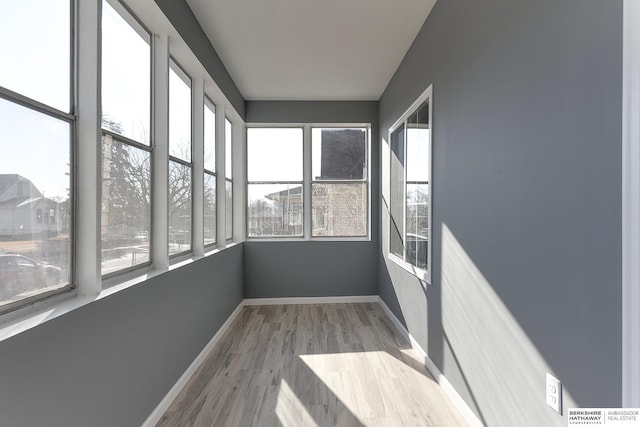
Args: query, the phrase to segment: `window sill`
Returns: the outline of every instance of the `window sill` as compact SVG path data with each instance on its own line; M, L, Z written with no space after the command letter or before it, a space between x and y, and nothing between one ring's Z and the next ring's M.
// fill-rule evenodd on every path
M414 276L424 284L431 285L431 281L429 272L416 267L403 260L395 255L388 253L388 259L401 268Z
M247 238L247 242L315 242L319 241L326 242L370 242L372 238L368 237L315 237L311 238L295 237L259 237L253 238L251 237Z
M103 290L97 294L86 295L80 293L77 289L54 296L45 300L38 301L17 310L2 315L0 322L0 342L73 311L93 302L100 300L165 273L176 269L225 250L238 244L238 242L227 244L226 248L210 248L204 255L198 256L191 254L177 260L166 269L162 270L147 266L129 272L125 274L104 279L102 283Z

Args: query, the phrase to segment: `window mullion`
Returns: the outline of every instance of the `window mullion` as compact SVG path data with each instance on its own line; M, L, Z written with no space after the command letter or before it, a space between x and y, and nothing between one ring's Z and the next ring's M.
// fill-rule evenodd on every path
M311 222L312 212L311 213L312 205L312 141L311 126L305 125L303 129L303 210L303 235L305 240L311 240L312 226Z
M402 196L403 212L403 236L402 234L401 239L403 250L403 260L407 262L407 217L406 219L407 211L407 168L408 134L408 121L406 118L404 122L403 135L403 192Z
M226 245L226 195L225 146L225 108L224 104L220 103L216 105L216 114L215 118L216 122L216 239L218 248L223 249Z
M168 141L168 109L169 93L168 89L169 79L169 44L167 35L153 36L153 126L153 151L152 160L153 164L152 181L152 221L151 256L154 268L161 271L167 270L169 265L168 244L168 158L169 154Z
M77 1L77 30L76 37L78 57L77 78L77 110L84 112L76 121L76 141L83 141L83 144L76 144L75 214L75 262L76 284L80 294L91 295L100 293L102 285L100 266L100 188L101 188L96 170L100 170L100 153L99 148L101 143L100 120L100 84L99 80L100 54L100 29L99 22L101 1Z
M193 171L192 182L193 187L192 196L192 249L195 256L204 255L204 81L201 79L193 79L192 84L192 139L193 143L192 164Z

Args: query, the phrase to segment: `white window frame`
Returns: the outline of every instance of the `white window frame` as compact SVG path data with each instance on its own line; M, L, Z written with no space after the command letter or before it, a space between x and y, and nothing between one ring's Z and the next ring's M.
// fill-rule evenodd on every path
M69 112L63 111L47 104L36 100L7 88L0 87L0 99L50 117L69 125L69 187L71 195L69 199L71 210L72 219L69 233L70 247L68 283L63 287L53 290L39 293L33 296L21 299L5 305L0 308L0 316L9 315L24 308L50 300L57 300L62 295L71 293L75 294L77 280L76 267L78 260L76 256L77 250L76 238L79 234L77 223L78 213L78 175L75 168L78 149L78 142L77 91L76 86L78 78L76 62L78 46L77 29L77 5L76 0L69 0L69 32L70 36L68 42L70 63L69 68ZM45 221L44 215L41 221Z
M202 148L203 158L202 167L203 181L202 216L203 214L202 231L202 237L203 251L205 251L216 247L219 239L217 224L219 212L217 201L218 186L217 177L218 172L217 165L218 158L217 141L218 137L217 126L217 115L216 106L203 91L204 100L203 105L203 120L202 124L203 144ZM215 239L211 242L205 244L204 235L204 175L207 175L213 178L216 197L216 202L215 213L216 221L214 225L215 233ZM213 138L214 142L213 149L216 163L214 166L214 170L207 169L204 164L205 145L204 144L205 139L204 116L207 108L212 111L214 115L214 133Z
M302 188L303 201L302 224L302 234L298 236L296 235L279 235L267 236L251 237L249 233L249 217L245 221L245 232L248 240L300 240L304 238L306 232L305 213L304 207L306 203L307 193L307 189L305 183L305 167L304 169L305 158L304 154L305 150L305 128L301 126L283 125L281 126L270 125L268 126L247 126L247 129L299 129L302 133L302 148L303 154L302 158L303 166L303 173L300 181L291 180L285 181L279 180L256 181L248 179L248 136L247 139L247 151L246 168L247 172L246 187L246 199L245 203L247 215L249 214L248 202L249 192L249 186L253 184L278 184L282 185L291 184L299 184Z
M403 247L404 257L401 258L391 252L391 234L389 234L387 251L389 260L390 260L422 281L431 284L432 257L433 247L433 162L433 85L430 85L411 105L390 128L388 134L388 140L391 145L391 137L394 132L404 125L404 165L403 192L402 196L403 206ZM427 270L419 268L406 261L406 254L407 250L406 241L406 210L407 164L406 160L407 152L407 120L427 99L429 102L429 118L430 134L428 152L430 165L429 166L428 183L429 187L428 204L428 217ZM391 229L391 211L389 211L389 233ZM391 164L389 164L389 180L391 180ZM390 186L389 191L390 197L393 186ZM392 156L389 157L391 162Z
M195 208L194 204L195 194L194 182L195 178L194 161L195 156L194 143L194 118L196 115L194 109L194 81L188 73L180 64L180 63L171 56L169 58L169 68L173 70L176 74L189 88L191 102L190 109L190 160L188 161L170 154L171 140L168 141L169 148L168 161L168 166L172 162L190 168L191 180L191 192L190 233L190 245L189 249L171 254L169 254L170 260L180 260L194 252L194 243L197 239L194 239L194 218ZM169 187L167 182L167 191L169 191ZM169 98L169 106L171 101ZM168 123L171 121L168 118ZM168 244L172 243L169 240Z
M248 218L244 215L246 239L252 241L371 241L371 235L371 123L252 123L246 124L246 128L303 128L303 236L248 237ZM366 180L356 181L328 180L327 183L346 183L364 182L367 186L367 228L366 236L312 236L312 183L325 181L312 181L312 132L313 128L358 129L362 128L366 130ZM243 206L248 207L248 182L245 178L244 186L246 195ZM248 166L245 159L244 169L248 171Z
M118 0L105 0L128 25L143 38L148 40L150 51L150 74L149 78L150 90L150 113L149 120L150 132L153 128L153 35L135 15L122 3ZM100 267L102 278L107 281L111 278L129 274L134 271L148 268L153 264L152 252L153 238L154 234L153 229L153 201L149 200L151 209L150 216L149 239L149 261L104 274L102 274L102 254L100 249ZM154 145L153 136L153 131L149 138L149 146L144 143L116 133L102 127L102 117L100 117L101 134L110 137L118 142L147 152L150 156L151 181L153 181L154 170L153 157L154 156L153 149ZM99 199L102 204L102 174L100 174ZM100 49L99 63L100 71L102 77L102 49ZM99 153L102 153L102 135L100 144ZM102 34L100 34L100 46L102 46ZM102 21L102 11L100 14L100 21ZM102 81L100 81L98 86L102 86ZM154 182L149 182L151 188ZM98 167L102 168L102 161ZM151 200L154 194L150 194Z

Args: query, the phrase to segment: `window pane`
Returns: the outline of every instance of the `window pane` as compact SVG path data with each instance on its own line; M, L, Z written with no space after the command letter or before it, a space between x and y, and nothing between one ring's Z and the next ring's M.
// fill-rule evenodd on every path
M406 234L405 238L406 246L406 261L415 266L424 269L428 269L428 249L429 231L428 227L429 201L429 178L431 165L430 158L429 100L427 100L407 119L406 164Z
M47 116L0 98L0 127L3 141L0 159L0 306L66 286L70 281L71 246L69 237L72 221L72 211L70 199L70 137L71 129L68 123Z
M232 126L231 122L227 119L225 119L225 177L231 180L233 176L232 173Z
M227 180L225 186L225 219L226 223L225 238L228 240L233 238L233 186L231 181Z
M204 177L204 244L208 245L216 243L216 177L205 172Z
M406 158L407 164L407 182L427 182L429 175L431 165L429 156L430 134L430 130L428 120L428 101L425 101L416 112L409 117L407 125L407 154Z
M404 259L404 244L403 240L404 234L404 174L404 125L392 133L391 138L391 154L390 175L391 179L390 186L390 198L389 202L390 210L390 252Z
M0 56L3 64L0 68L0 86L4 87L66 112L70 111L70 54L71 50L70 19L70 0L22 0L2 2L0 17Z
M102 244L101 253L101 266L103 275L144 263L150 262L150 186L151 180L150 153L117 141L109 135L104 135L102 139L102 204L101 227Z
M313 180L346 180L355 179L359 180L366 179L366 129L326 129L314 128L312 132Z
M303 196L302 185L298 183L290 183L288 184L249 184L248 189L248 237L275 236L303 236Z
M339 184L323 183L312 183L312 224L314 237L329 236L341 236L346 237L367 236L368 191L366 183Z
M204 118L204 168L209 171L215 173L216 169L216 149L215 145L216 137L216 131L215 108L208 100L205 101Z
M190 85L186 76L172 63L170 68L169 77L169 154L175 157L191 163L191 92Z
M191 168L175 161L169 161L169 254L171 255L182 252L191 250L191 223L192 201L191 192L192 185Z
M407 252L406 259L410 264L423 269L427 269L428 230L428 184L411 184L407 183L407 190L406 225L407 231L406 236Z
M301 128L248 128L247 133L247 147L248 181L303 181L303 133Z
M102 128L148 145L150 141L150 47L148 34L138 32L104 0L103 3L102 38Z

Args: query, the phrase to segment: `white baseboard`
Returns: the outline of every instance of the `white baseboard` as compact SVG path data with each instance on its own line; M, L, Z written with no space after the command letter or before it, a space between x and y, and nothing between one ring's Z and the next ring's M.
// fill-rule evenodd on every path
M238 315L245 304L244 299L232 313L208 343L181 376L141 426L143 427L153 427L157 424L186 384L203 362L214 347L220 340L224 334Z
M341 303L366 303L377 302L379 301L379 297L375 295L369 296L349 296L327 297L295 297L273 298L253 298L244 300L244 305L274 305L297 304L318 304Z
M477 416L468 405L438 368L421 346L413 337L406 328L399 320L382 299L378 296L378 301L387 315L407 341L409 341L413 349L419 353L423 360L424 365L438 383L460 413L471 426L483 427L483 424Z

